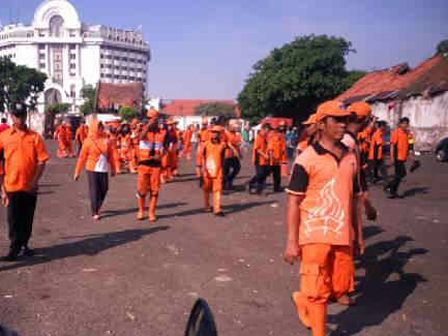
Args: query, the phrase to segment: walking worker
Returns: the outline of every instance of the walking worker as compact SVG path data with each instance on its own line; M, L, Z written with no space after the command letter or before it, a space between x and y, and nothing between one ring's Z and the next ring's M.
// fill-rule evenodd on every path
M147 112L148 121L140 134L139 139L138 172L137 188L138 208L138 212L137 219L142 221L145 217L145 203L147 194L150 193L149 206L149 221L154 223L157 219L156 214L156 209L160 187L162 163L162 159L168 148L168 136L166 130L160 128L158 124L159 113L154 109L152 109Z
M215 125L210 129L210 140L202 145L202 151L200 154L197 167L198 172L196 173L202 176L203 181L202 185L203 189L205 205L205 212L211 212L210 201L210 193L213 192L213 212L215 216L225 216L221 208L221 203L224 175L223 168L223 164L225 156L225 152L228 147L226 142L221 141L221 135L224 130L223 126Z
M65 129L66 144L67 150L67 154L69 158L75 157L73 146L73 133L71 129L71 125L69 121L65 121L63 122Z
M1 173L1 194L2 202L7 208L7 218L9 229L10 249L8 255L2 258L3 261L16 261L23 248L23 254L27 256L33 255L33 251L29 247L29 242L32 232L33 220L37 201L38 183L45 169L45 165L49 158L43 139L39 134L29 129L26 124L27 112L25 104L16 104L11 111L13 126L0 134L0 149L2 165Z
M384 135L387 129L387 125L385 121L377 121L377 127L373 135L370 143L369 156L369 160L373 169L373 184L377 183L380 179L379 174L380 173L383 180L387 183L387 174L383 159Z
M194 132L193 125L189 125L186 130L183 136L183 145L182 156L184 156L185 155L187 160L189 161L191 160L192 142L192 137Z
M58 145L57 156L59 158L66 158L68 155L67 132L67 128L66 128L64 123L61 123L56 129L54 133L54 139L58 141Z
M226 134L227 142L229 145L225 152L224 167L224 190L231 190L234 188L233 183L234 180L239 173L241 169L240 156L241 158L241 144L242 140L240 135L237 132L237 126L236 125L232 126L229 126L229 130Z
M267 150L268 144L267 138L270 130L270 125L266 123L262 127L258 133L255 140L253 147L252 154L252 162L255 167L256 173L254 177L249 181L249 193L252 194L256 190L257 194L261 194L264 188L265 181L269 174L269 155Z
M319 105L317 113L317 122L320 135L320 140L306 148L302 154L298 156L295 162L289 186L286 190L288 194L287 209L287 240L284 258L287 263L292 264L300 258L300 267L301 283L300 290L292 295L300 319L305 326L312 329L312 336L326 336L327 304L331 295L341 296L353 290L353 280L354 268L351 257L354 244L362 241L362 232L355 232L357 216L354 214L360 189L357 176L357 159L354 153L341 142L347 127L349 112L342 109L342 104L337 101L329 101Z
M391 140L390 163L395 168L395 174L393 179L390 183L388 188L389 192L389 198L393 199L398 197L398 188L402 180L407 174L405 165L408 158L409 152L409 140L408 136L409 120L407 117L404 117L399 120L398 126L396 130L392 132L391 136Z
M83 120L77 129L75 135L75 139L77 146L77 154L79 155L80 152L82 148L82 146L88 135L88 127L85 123Z
M117 171L116 162L117 164L116 151L112 143L108 138L104 128L103 123L94 118L89 129L89 134L83 145L76 166L73 180L78 181L82 168L85 166L87 174L91 207L92 216L94 220L100 220L101 216L101 208L107 195L109 184L109 172L113 177Z
M275 128L268 134L267 143L267 151L269 158L269 174L273 175L274 192L281 192L281 178L282 176L281 171L281 167L287 165L286 143L284 133L281 132L279 128Z

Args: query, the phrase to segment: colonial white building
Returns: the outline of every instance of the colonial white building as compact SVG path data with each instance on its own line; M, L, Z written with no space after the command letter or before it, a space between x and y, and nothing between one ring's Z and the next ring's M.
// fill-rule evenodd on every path
M83 102L81 95L81 89L88 84L94 86L100 81L108 83L127 83L140 82L147 88L147 74L150 58L150 47L139 30L126 30L108 27L101 25L88 25L81 22L74 6L68 0L44 0L36 10L32 24L28 26L21 24L12 24L0 28L0 56L10 56L15 63L37 69L47 74L48 78L44 92L39 101L38 109L40 118L36 118L33 122L35 128L40 130L43 126L43 113L45 105L57 102L73 104L72 112L78 112L79 107Z

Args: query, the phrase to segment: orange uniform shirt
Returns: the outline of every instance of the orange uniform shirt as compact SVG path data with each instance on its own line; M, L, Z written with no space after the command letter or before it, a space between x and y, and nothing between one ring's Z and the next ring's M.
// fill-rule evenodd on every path
M267 152L267 148L268 144L265 138L265 137L258 133L255 140L253 148L253 153L252 157L253 161L254 164L265 165L269 165L269 159L264 157L264 156L259 154L259 152L266 154L268 154Z
M0 150L3 154L5 168L4 171L5 176L4 183L6 192L26 191L30 189L30 185L34 178L37 165L44 163L50 158L44 144L42 137L36 132L29 130L22 132L17 131L15 128L11 128L1 133L0 138Z
M202 152L200 156L199 166L202 166L205 173L204 176L207 178L211 178L213 179L218 178L222 178L223 172L223 161L227 144L223 142L220 142L216 144L211 141L207 141L203 146Z
M408 157L409 145L408 133L404 131L400 128L397 128L396 130L392 132L391 139L391 144L394 148L394 150L395 160L402 161L406 161Z
M355 154L341 143L343 154L340 160L317 143L306 148L304 152L296 158L289 186L286 191L295 195L305 195L300 207L299 245L320 243L325 244L348 246L352 245L354 237L352 222L353 210L353 199L360 191L357 176L357 160Z
M225 156L227 158L232 158L238 156L239 156L239 151L241 144L242 140L240 134L236 133L228 132L226 132L227 142L229 143L235 148L236 152L233 149L229 148L226 149Z
M75 137L78 142L83 143L87 137L88 135L88 128L86 125L83 125L79 126L75 134Z
M286 151L286 141L284 136L281 132L273 131L268 134L267 141L267 151L269 155L269 165L280 165L287 162Z
M377 129L373 135L371 140L369 152L369 160L381 160L383 157L383 147L384 143L383 136L384 135L381 129Z

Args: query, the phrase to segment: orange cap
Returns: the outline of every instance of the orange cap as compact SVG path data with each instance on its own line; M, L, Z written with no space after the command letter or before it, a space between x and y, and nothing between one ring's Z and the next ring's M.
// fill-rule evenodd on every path
M152 110L151 108L148 112L147 110L147 117L150 118L158 118L159 114L158 111L152 108Z
M302 123L302 124L307 125L309 125L316 124L317 120L317 115L318 114L314 113L312 114L311 114L307 120Z
M286 122L284 121L280 121L279 124L279 126L285 126L286 124Z
M325 117L329 116L336 117L349 116L351 113L347 110L345 110L343 105L342 102L335 100L330 100L319 105L316 114L317 114L316 121L320 121L324 119Z
M351 113L355 113L357 117L370 117L372 112L371 106L367 103L362 101L358 102L356 102L350 105L347 110Z

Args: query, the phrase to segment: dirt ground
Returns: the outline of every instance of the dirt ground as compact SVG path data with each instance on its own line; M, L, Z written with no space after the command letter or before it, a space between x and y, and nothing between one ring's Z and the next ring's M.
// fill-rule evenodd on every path
M163 186L159 203L159 220L156 224L136 221L136 175L122 175L110 180L110 191L103 210L104 218L98 222L93 222L90 215L85 174L78 182L72 181L75 159L60 160L55 157L55 145L52 141L48 146L53 155L42 181L31 246L36 249L37 255L14 263L0 263L0 322L27 335L55 336L60 335L94 336L105 335L183 335L189 312L197 296L205 298L213 310L220 336L282 335L287 336L310 334L300 325L289 296L299 285L298 266L287 266L282 260L285 237L285 194L274 194L269 186L267 195L257 196L241 191L224 197L225 218L218 218L203 212L202 196L191 163L182 161L181 175L176 182ZM371 187L371 198L381 213L377 222L365 222L366 255L357 261L357 306L348 308L335 305L329 307L329 327L335 331L332 335L446 335L448 303L448 164L437 164L432 156L422 157L422 168L407 177L401 188L406 198L388 201L380 187ZM0 216L0 254L6 254L8 248L7 227L4 208ZM254 172L246 157L237 185L243 185Z

